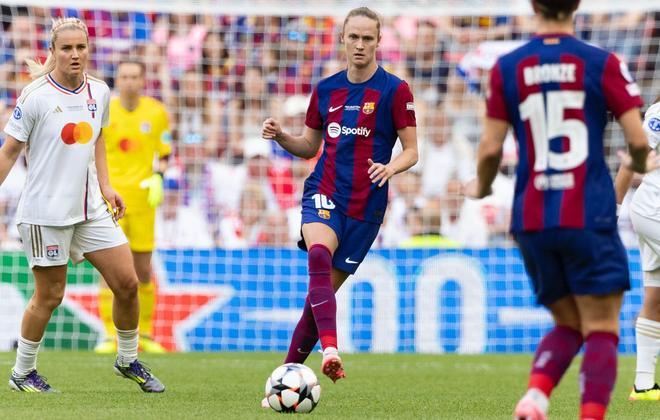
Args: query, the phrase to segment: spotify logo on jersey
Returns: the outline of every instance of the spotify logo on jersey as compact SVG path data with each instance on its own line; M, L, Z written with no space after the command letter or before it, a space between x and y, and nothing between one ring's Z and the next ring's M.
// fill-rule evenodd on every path
M372 131L372 130L365 127L359 127L355 128L347 127L342 126L336 122L333 122L327 125L327 131L328 135L332 138L336 138L341 135L355 135L363 137L369 137Z
M93 133L93 129L89 123L83 121L79 123L68 123L62 128L61 135L62 140L65 144L70 145L76 143L85 144L89 142L92 138Z
M341 125L336 122L331 122L327 127L327 131L328 135L332 138L334 138L338 137L341 133Z

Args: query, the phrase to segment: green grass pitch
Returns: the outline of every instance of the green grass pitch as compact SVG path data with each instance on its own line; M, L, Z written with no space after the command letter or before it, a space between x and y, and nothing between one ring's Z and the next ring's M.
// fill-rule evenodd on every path
M142 357L167 386L166 393L158 395L144 394L135 383L115 376L112 371L113 358L86 352L67 352L45 351L40 354L39 369L61 394L23 394L10 391L5 382L14 361L15 353L0 353L0 418L39 419L229 419L279 418L284 415L259 408L266 379L272 370L281 363L283 355L272 353L201 353L150 355ZM374 419L396 418L409 419L506 419L511 417L513 407L525 388L531 355L399 355L347 354L344 358L348 378L333 385L326 377L321 377L322 391L321 400L315 411L307 415L311 418ZM612 399L608 417L612 419L643 419L658 418L658 402L632 403L626 400L633 379L634 357L620 357L618 383ZM574 364L553 396L549 416L554 419L576 419L578 410L577 380L578 362ZM315 354L307 362L317 373L321 356Z

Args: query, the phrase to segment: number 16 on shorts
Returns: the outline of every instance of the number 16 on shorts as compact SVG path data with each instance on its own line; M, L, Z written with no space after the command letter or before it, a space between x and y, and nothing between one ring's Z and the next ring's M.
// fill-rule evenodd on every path
M314 205L318 212L318 216L323 219L327 220L331 218L330 210L335 209L335 205L326 195L317 193L312 196L312 198L314 201Z

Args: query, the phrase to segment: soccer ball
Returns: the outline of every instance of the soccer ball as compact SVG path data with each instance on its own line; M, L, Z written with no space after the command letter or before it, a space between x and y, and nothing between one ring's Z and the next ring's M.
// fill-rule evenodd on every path
M265 396L271 408L277 412L290 413L308 413L312 411L319 402L321 392L321 388L318 379L312 370L308 367L302 364L292 363L287 363L275 369L266 381L265 390Z

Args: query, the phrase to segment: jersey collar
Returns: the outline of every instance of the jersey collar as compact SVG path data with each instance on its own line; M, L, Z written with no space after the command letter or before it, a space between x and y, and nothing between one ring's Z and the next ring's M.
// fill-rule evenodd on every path
M74 94L78 94L84 90L87 84L87 74L83 72L83 80L80 86L73 90L68 89L57 83L52 76L50 72L46 76L49 83L57 90L61 92L69 95Z
M536 38L549 38L568 37L574 37L574 34L573 34L566 32L559 32L555 33L535 33L533 36Z

